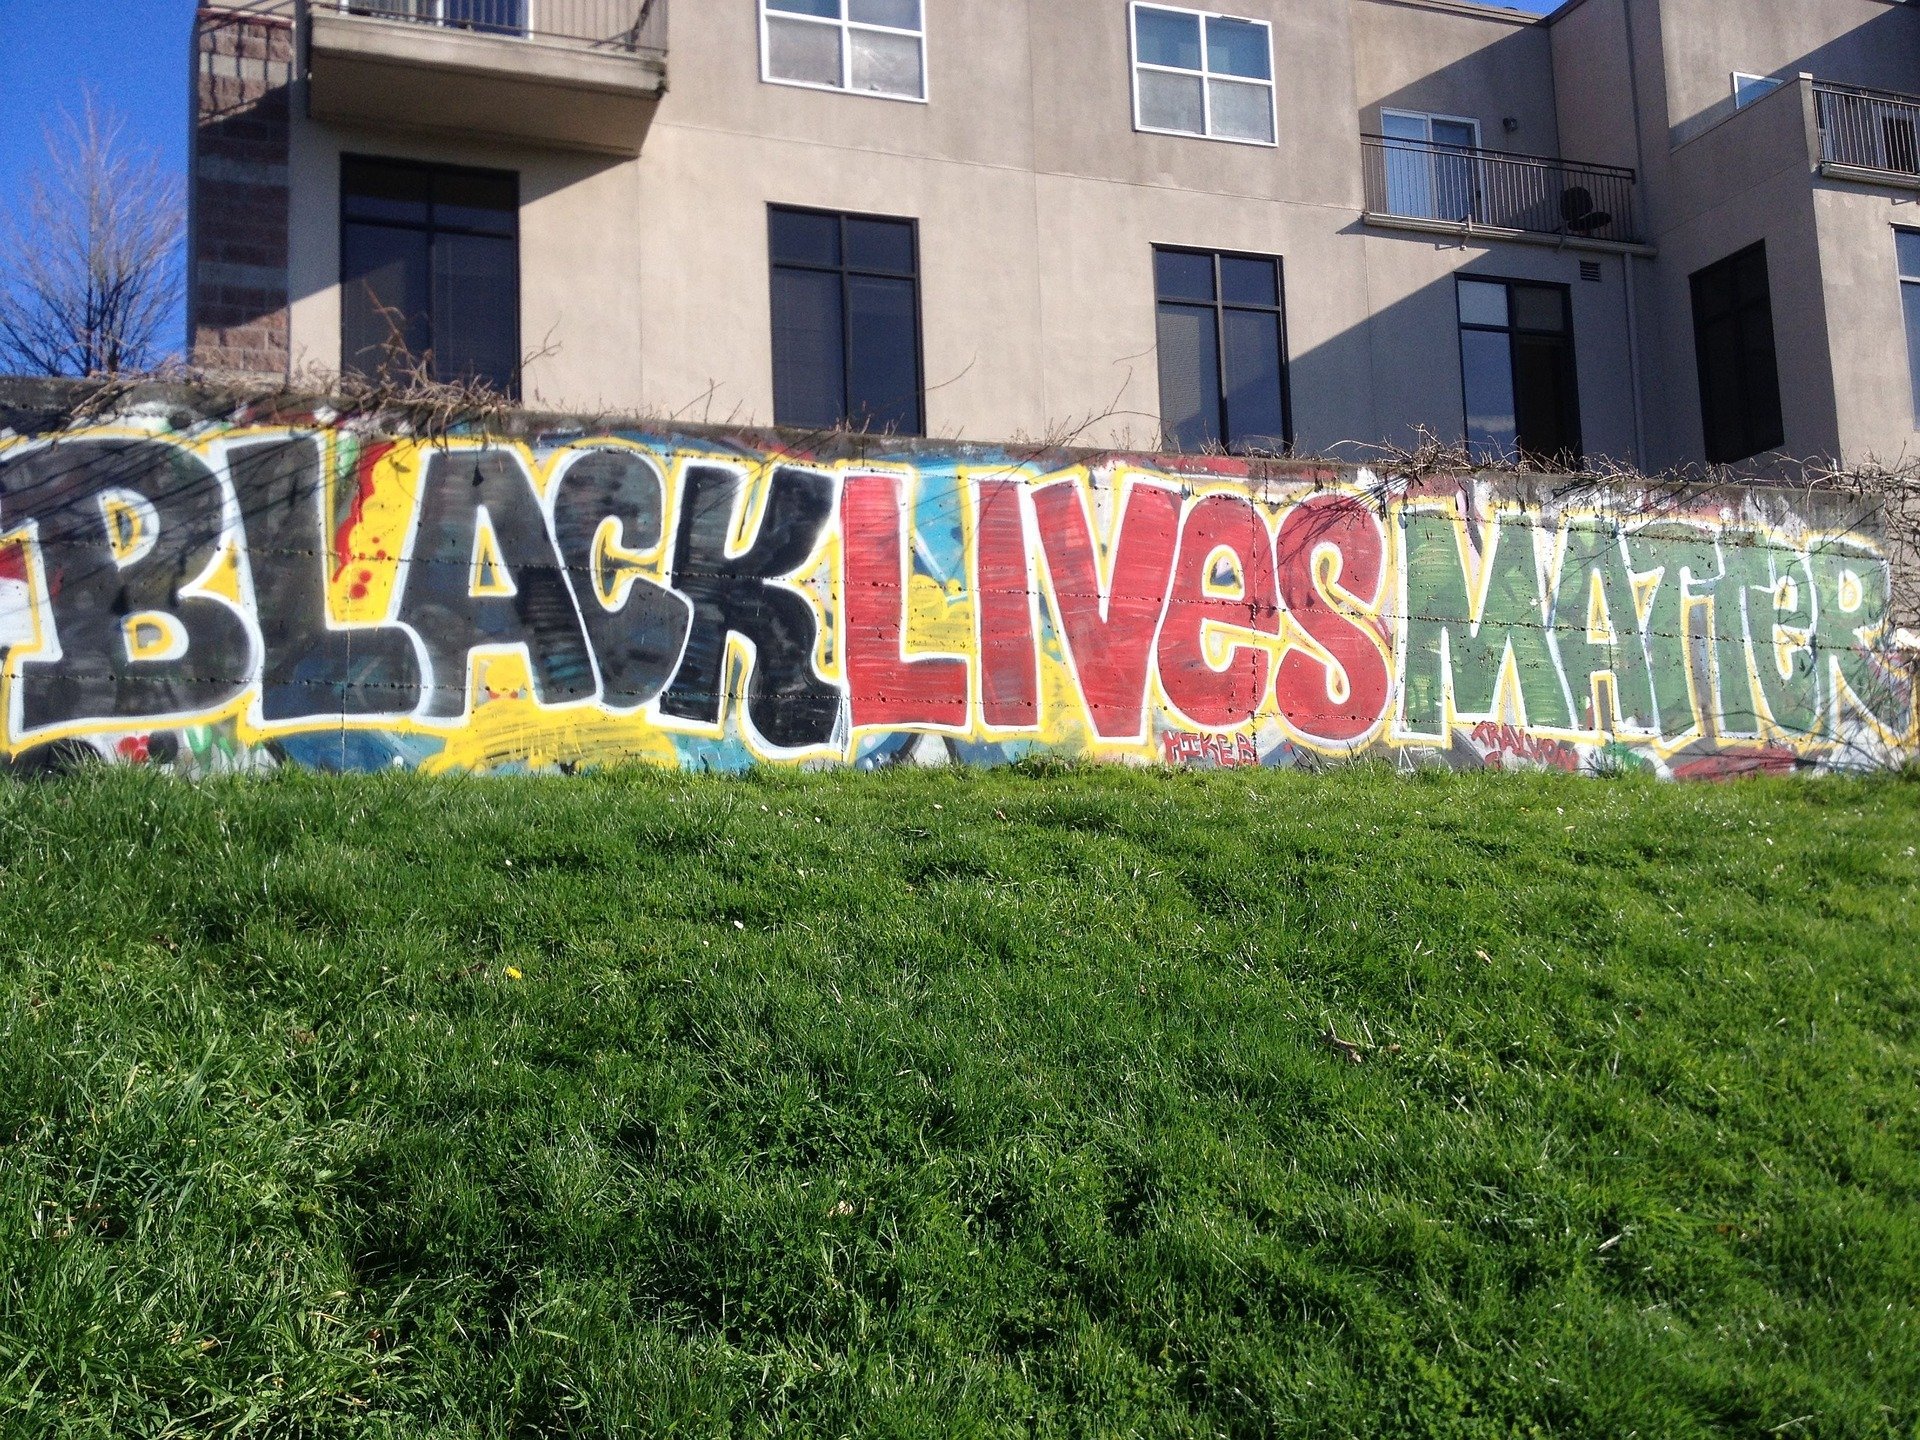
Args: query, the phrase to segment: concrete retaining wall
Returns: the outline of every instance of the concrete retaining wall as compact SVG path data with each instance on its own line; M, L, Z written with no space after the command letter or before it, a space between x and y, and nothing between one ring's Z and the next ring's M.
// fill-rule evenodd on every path
M671 765L999 763L1039 754L1185 766L1304 765L1367 755L1443 765L1652 770L1675 777L1882 766L1903 758L1916 741L1912 672L1890 646L1891 570L1872 504L1839 496L1739 488L1691 494L1472 474L1411 481L1359 467L964 447L530 423L515 438L402 438L319 411L222 416L153 400L73 425L1 400L0 576L6 754L19 769L101 758L176 764L193 772L289 763L325 768L544 769L641 762Z

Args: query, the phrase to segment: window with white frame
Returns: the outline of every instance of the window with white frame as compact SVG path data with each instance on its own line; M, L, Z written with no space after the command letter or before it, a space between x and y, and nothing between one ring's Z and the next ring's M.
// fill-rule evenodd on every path
M926 90L923 0L761 0L763 77L766 81L910 100L925 100Z
M1275 143L1275 100L1271 30L1268 23L1209 12L1136 2L1132 7L1136 126L1139 130L1268 145Z
M1382 109L1382 131L1388 214L1460 222L1483 218L1479 125L1475 119L1418 112Z

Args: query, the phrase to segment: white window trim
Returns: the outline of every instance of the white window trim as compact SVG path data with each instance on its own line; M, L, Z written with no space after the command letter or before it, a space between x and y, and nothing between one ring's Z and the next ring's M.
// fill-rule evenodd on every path
M1781 87L1785 83L1780 77L1735 71L1731 73L1731 86L1733 102L1737 111L1748 108ZM1743 81L1761 88L1750 99L1742 100Z
M854 21L847 18L847 0L840 0L841 18L835 19L774 11L778 19L839 30L841 39L842 83L834 85L774 76L770 70L769 0L758 0L762 82L767 84L905 103L927 105L930 98L926 2L922 0L921 29L913 30ZM914 96L882 91L856 89L852 83L852 54L851 35L853 31L908 37L918 41L920 52L920 96Z
M1491 188L1487 162L1484 156L1483 138L1480 122L1475 118L1434 112L1419 112L1392 107L1381 107L1381 128L1385 142L1389 147L1397 143L1403 145L1423 144L1429 147L1428 154L1436 153L1431 149L1439 144L1433 137L1433 122L1437 121L1464 125L1471 130L1473 141L1469 158L1479 198L1484 198ZM1384 135L1388 117L1420 120L1425 124L1426 136L1425 141L1415 142ZM1474 211L1479 212L1480 204L1477 198ZM1443 218L1431 215L1424 218Z
M1158 0L1132 0L1129 9L1129 49L1131 60L1135 132L1273 149L1278 148L1278 117L1272 23L1254 18L1163 3ZM1151 126L1141 120L1140 76L1145 71L1199 78L1202 83L1203 133ZM1202 69L1198 71L1143 62L1139 55L1138 15L1142 9L1197 16L1199 20ZM1266 33L1269 76L1268 80L1210 72L1206 21L1215 18L1258 24ZM1260 140L1213 134L1211 86L1208 82L1214 79L1251 86L1265 86L1269 99L1270 139Z
M1424 143L1436 144L1432 136L1432 122L1439 121L1464 125L1471 128L1473 135L1473 144L1471 148L1477 151L1483 149L1480 122L1475 118L1432 112L1418 112L1390 107L1381 107L1382 131L1384 132L1386 119L1390 117L1421 120L1426 123L1427 136ZM1382 136L1390 141L1396 137L1386 136Z

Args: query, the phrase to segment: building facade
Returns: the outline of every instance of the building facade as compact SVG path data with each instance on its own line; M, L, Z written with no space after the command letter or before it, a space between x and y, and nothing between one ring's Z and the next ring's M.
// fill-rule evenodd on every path
M1574 0L1546 18L1453 0L1089 0L677 0L494 0L255 0L203 6L196 32L192 343L200 364L269 373L423 364L441 377L483 376L541 407L744 425L861 426L956 439L1319 453L1433 435L1493 454L1617 459L1651 468L1791 455L1897 462L1920 441L1920 84L1920 8L1885 0Z

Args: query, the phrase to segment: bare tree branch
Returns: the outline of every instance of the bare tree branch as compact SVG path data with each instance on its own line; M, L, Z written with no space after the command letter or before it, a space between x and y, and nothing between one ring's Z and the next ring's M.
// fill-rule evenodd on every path
M63 110L59 125L46 128L47 162L29 182L19 209L0 226L0 359L21 372L51 375L112 375L145 368L158 358L160 332L171 318L182 284L183 188L151 152L128 144L122 118L99 110L89 94L78 117Z

